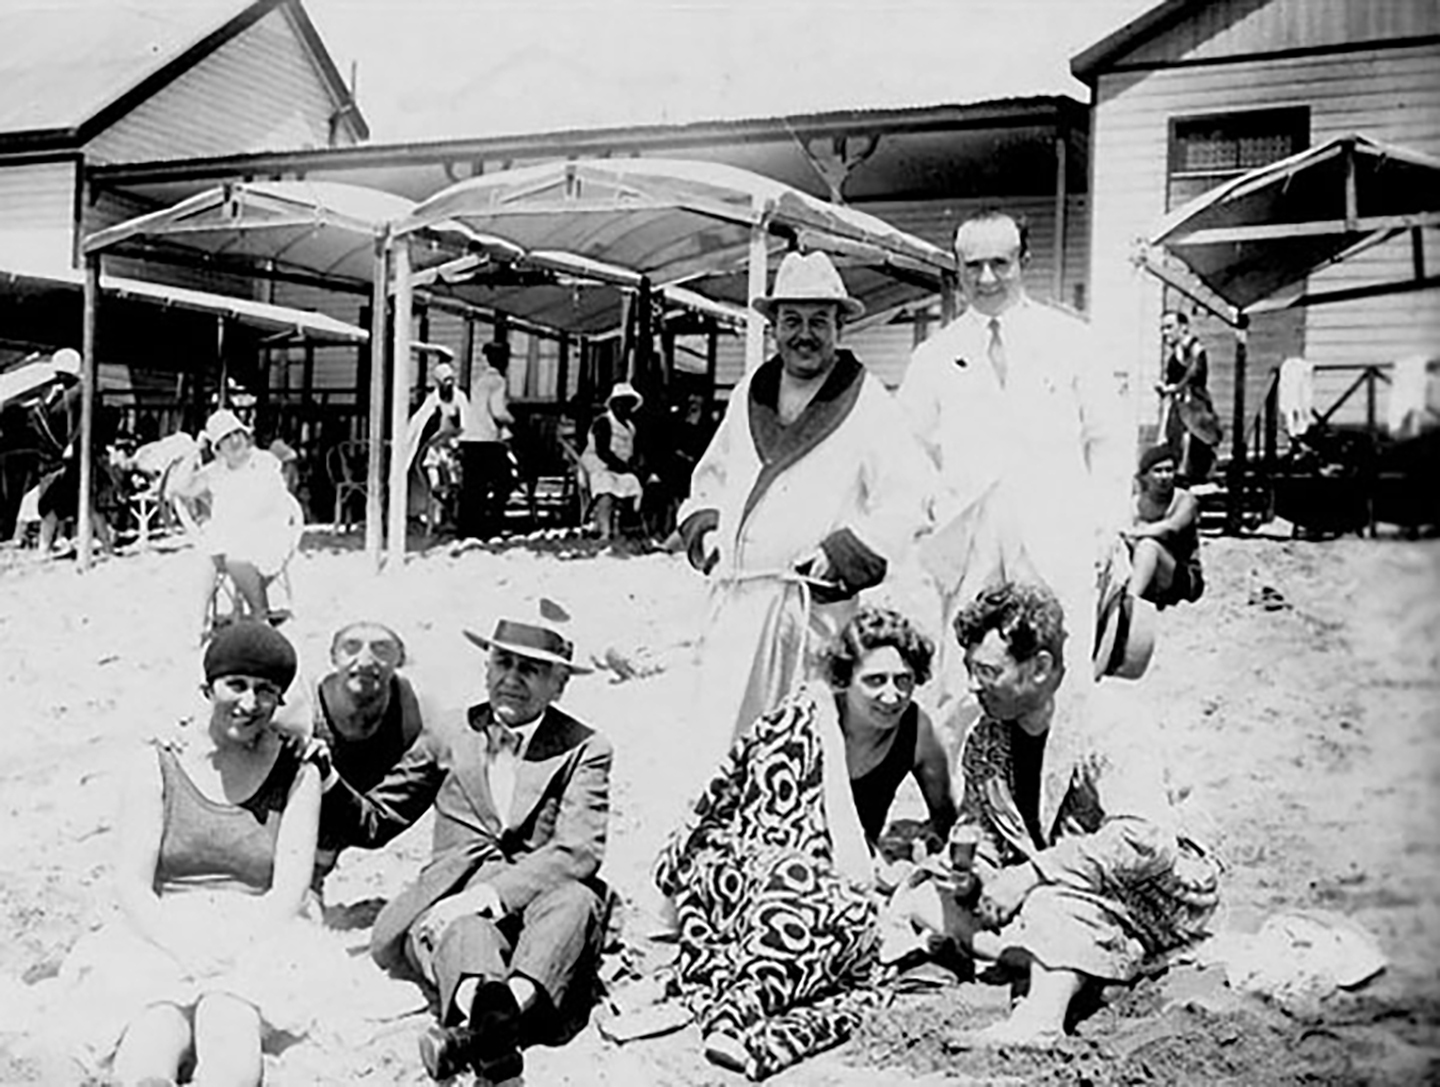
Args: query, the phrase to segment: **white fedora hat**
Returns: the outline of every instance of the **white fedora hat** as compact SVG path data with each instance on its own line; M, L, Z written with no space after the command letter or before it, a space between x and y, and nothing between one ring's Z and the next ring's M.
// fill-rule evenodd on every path
M238 431L243 431L248 434L253 434L252 429L233 412L223 408L217 410L207 419L204 429L204 435L212 445L216 445L227 436Z
M772 290L770 295L753 300L751 304L754 309L772 322L776 306L783 302L832 302L838 305L847 317L853 319L863 315L865 308L862 302L849 296L842 279L828 255L819 251L810 253L789 252L785 255L776 273Z

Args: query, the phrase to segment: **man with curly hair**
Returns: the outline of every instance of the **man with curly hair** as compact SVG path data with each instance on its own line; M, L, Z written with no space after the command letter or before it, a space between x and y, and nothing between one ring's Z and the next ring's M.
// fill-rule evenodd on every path
M1063 654L1066 632L1061 605L1049 588L1008 582L980 594L956 616L955 631L982 714L962 748L963 793L959 822L980 832L974 867L982 888L975 910L953 912L954 935L978 958L1012 960L1028 970L1028 991L1008 1019L971 1037L974 1044L1046 1045L1061 1038L1071 1001L1086 978L1125 982L1138 976L1144 964L1193 940L1202 930L1217 904L1218 863L1186 834L1166 794L1158 741L1122 715L1112 687L1103 687L1083 706L1084 720L1056 721L1075 703L1057 702L1056 693L1067 680Z

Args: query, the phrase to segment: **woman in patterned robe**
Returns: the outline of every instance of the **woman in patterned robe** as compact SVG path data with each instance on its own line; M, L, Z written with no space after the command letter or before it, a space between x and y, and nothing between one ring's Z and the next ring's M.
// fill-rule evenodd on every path
M673 834L656 863L656 884L674 903L680 926L678 976L682 992L698 1016L710 1060L760 1079L849 1037L865 1008L878 1003L879 901L873 892L874 870L861 811L882 824L903 773L875 774L875 759L856 763L852 737L864 737L863 751L874 754L877 725L899 735L911 712L914 685L927 679L933 647L895 612L866 607L857 614L830 651L829 672L838 689L811 683L741 732L686 823ZM944 755L927 722L903 750L897 738L890 744L922 786L934 828L942 839L954 817Z

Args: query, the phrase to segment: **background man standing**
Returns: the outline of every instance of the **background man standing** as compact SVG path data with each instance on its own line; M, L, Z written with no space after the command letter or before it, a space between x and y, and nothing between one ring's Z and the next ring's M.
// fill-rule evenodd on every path
M1129 475L1134 438L1126 429L1111 373L1093 347L1087 323L1070 313L1027 297L1022 275L1029 258L1025 229L1010 215L988 211L964 222L957 231L955 245L967 308L962 315L915 351L898 394L923 447L940 472L939 529L923 548L926 564L939 585L947 628L959 606L985 586L1018 573L1045 581L1077 620L1066 652L1073 675L1088 674L1093 641L1097 565L1128 520ZM955 714L968 700L954 659L940 661L936 719L957 741L965 722ZM954 657L947 638L943 657Z
M1163 315L1161 330L1165 348L1164 379L1155 386L1162 400L1161 436L1177 456L1177 481L1183 486L1205 482L1215 462L1215 450L1224 436L1208 390L1208 357L1205 349L1191 329L1188 316L1181 311L1168 311Z
M539 616L529 620L501 619L490 638L467 630L464 636L487 651L487 701L469 708L464 719L422 733L398 765L367 793L361 795L336 777L326 782L326 821L346 843L374 849L414 823L435 804L433 857L410 886L388 903L375 922L371 954L382 967L410 966L439 991L440 1024L421 1040L421 1056L430 1075L440 1081L468 1069L497 1082L522 1072L521 1037L544 1037L559 1025L576 982L600 950L608 891L597 876L606 841L612 747L607 739L554 706L572 673L592 671L574 661L574 647L559 627L569 617L551 601L541 601Z
M466 482L460 515L462 536L481 538L497 533L503 524L505 504L514 485L508 440L515 421L509 409L508 392L509 345L503 342L490 342L481 347L485 363L472 385L474 407L461 438L462 475Z

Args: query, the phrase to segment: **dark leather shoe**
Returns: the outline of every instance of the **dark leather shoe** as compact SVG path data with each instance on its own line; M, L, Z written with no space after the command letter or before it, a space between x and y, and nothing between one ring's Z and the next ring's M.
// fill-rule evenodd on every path
M419 1045L422 1061L428 1074L437 1081L444 1081L474 1067L476 1034L469 1027L449 1027L433 1026L420 1038Z
M523 1057L520 1050L521 1010L508 985L501 981L494 980L481 983L472 1002L467 1030L472 1034L473 1069L482 1080L497 1082L520 1075L523 1069Z

